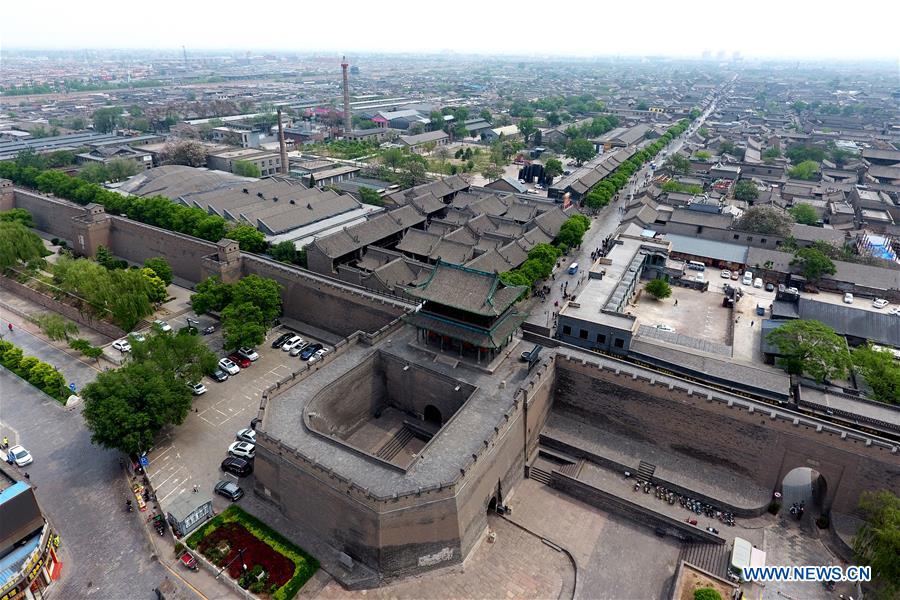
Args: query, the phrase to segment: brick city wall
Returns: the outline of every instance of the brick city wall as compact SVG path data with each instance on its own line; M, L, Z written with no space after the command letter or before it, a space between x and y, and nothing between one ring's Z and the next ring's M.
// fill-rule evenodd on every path
M377 356L374 352L356 366L325 386L310 402L306 411L306 415L312 415L309 420L310 426L318 432L346 439L373 415L377 408L383 406L385 398L385 386L383 374L379 372Z
M176 276L191 282L199 282L201 278L201 258L215 252L216 244L190 236L173 232L120 217L112 216L111 220L110 239L110 249L113 254L134 263L141 264L148 258L160 256L164 257L171 266Z
M14 195L16 208L22 208L28 210L32 215L36 228L57 237L68 240L74 244L71 219L84 214L84 208L71 202L49 197L15 188Z
M378 352L379 368L386 382L386 403L423 418L426 407L431 404L441 412L443 424L448 421L475 391L476 387L462 381L408 362L396 356Z
M751 478L764 488L780 489L782 479L792 468L805 466L818 470L826 480L827 488L824 506L842 512L855 512L860 491L867 489L900 489L900 454L895 446L871 440L861 434L845 434L840 428L818 424L812 419L772 418L772 409L751 404L728 403L650 381L623 371L619 373L570 359L557 359L556 400L569 409L585 415L596 426L655 445L664 450L688 456L699 461L726 467ZM645 372L645 377L652 377L653 373ZM751 412L749 406L758 406Z

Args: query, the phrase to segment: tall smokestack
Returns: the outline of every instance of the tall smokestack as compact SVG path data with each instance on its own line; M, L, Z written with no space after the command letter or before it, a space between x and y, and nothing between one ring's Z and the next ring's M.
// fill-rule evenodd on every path
M341 65L343 81L343 101L344 123L344 133L349 134L351 130L350 100L349 85L348 64L344 55Z
M277 107L278 130L278 134L280 149L281 168L280 170L281 174L287 176L289 172L288 167L288 161L282 121L282 111L281 107Z

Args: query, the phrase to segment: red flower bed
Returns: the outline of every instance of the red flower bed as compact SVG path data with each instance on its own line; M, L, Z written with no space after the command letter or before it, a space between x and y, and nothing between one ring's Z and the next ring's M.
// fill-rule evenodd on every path
M293 562L257 538L239 523L230 522L218 527L200 543L199 548L200 552L206 555L208 549L216 548L224 539L230 547L228 555L219 563L220 567L235 559L228 567L228 574L235 580L239 579L242 573L242 563L240 558L236 558L240 549L244 549L243 556L243 564L247 565L248 570L252 570L254 566L260 565L268 575L268 582L279 587L283 586L294 574L295 566Z

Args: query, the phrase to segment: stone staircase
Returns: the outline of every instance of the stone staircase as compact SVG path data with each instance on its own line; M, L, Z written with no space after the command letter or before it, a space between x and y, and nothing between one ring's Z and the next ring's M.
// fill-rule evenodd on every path
M568 463L563 465L556 470L559 472L570 477L577 479L585 462L584 459L578 459L577 462L572 463Z
M537 467L532 466L528 468L528 472L527 474L529 478L549 486L551 480L550 473L544 470Z
M729 544L716 544L693 542L685 542L682 547L680 558L710 573L723 578L727 578L730 550Z
M414 436L413 432L409 427L404 426L392 436L392 438L381 447L376 454L377 457L387 461L392 461Z
M652 478L655 471L655 465L642 461L641 460L637 471L636 478L641 481L652 482L653 480Z

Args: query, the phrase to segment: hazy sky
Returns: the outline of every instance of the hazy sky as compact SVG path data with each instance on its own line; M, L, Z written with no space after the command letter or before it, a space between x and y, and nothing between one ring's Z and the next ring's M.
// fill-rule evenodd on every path
M144 3L124 0L12 0L4 3L0 20L0 45L9 48L168 48L250 50L430 52L448 50L464 53L539 54L592 56L664 54L679 56L699 56L704 50L734 52L749 56L796 58L900 58L900 3L895 0L812 1L806 0L757 0L753 2L681 0L566 0L453 0L448 2L399 0L377 2L358 0L274 1L221 0L210 2L183 0L150 0Z

